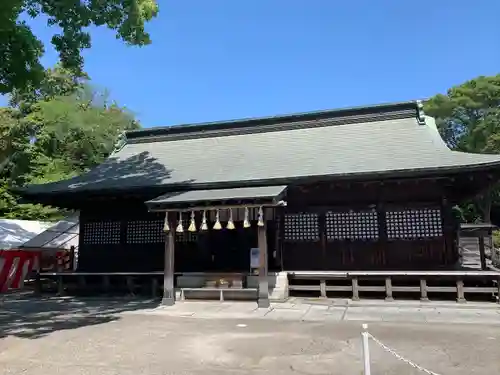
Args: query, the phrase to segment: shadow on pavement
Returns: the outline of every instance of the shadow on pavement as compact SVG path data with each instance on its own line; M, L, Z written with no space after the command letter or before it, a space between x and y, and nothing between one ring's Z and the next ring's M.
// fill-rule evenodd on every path
M72 298L37 298L29 296L7 296L0 304L0 338L11 336L22 338L37 339L56 331L74 329L87 326L107 323L120 319L119 314L125 312L157 307L160 302L151 300L131 299L115 299L110 300L100 299Z

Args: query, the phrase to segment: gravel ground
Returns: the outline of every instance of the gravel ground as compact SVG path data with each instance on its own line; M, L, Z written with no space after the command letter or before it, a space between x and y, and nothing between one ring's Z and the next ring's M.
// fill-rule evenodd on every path
M266 319L234 319L179 317L140 313L145 309L153 307L149 302L123 302L75 301L55 300L48 302L22 301L3 302L0 318L0 374L53 375L63 374L80 375L130 375L203 374L207 375L242 374L343 374L362 374L361 341L360 337L361 321L305 321ZM493 374L500 372L500 325L473 324L382 322L370 322L369 330L376 337L402 355L439 374ZM421 374L423 373L400 361L371 342L372 374Z

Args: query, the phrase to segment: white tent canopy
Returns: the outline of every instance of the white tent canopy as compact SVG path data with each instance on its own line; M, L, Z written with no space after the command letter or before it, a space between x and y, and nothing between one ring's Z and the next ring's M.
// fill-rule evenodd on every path
M51 226L41 233L33 237L24 243L20 248L29 249L69 249L74 245L74 249L78 247L79 233L79 218L77 214L66 218Z
M6 250L14 248L18 248L38 235L48 228L54 225L54 223L48 222L25 220L4 219L0 219L0 250Z

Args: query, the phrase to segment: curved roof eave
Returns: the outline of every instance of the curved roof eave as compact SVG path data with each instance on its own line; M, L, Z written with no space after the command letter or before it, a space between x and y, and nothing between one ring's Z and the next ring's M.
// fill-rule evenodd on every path
M363 180L377 178L402 178L411 177L434 176L438 174L447 174L452 175L458 172L468 172L497 169L500 171L500 156L497 160L487 163L429 168L419 169L409 169L389 171L372 171L361 173L350 173L323 175L314 175L278 178L253 180L231 181L225 181L214 183L195 183L186 185L172 184L162 184L147 186L140 185L134 186L120 186L109 189L102 189L98 190L82 188L74 191L41 190L37 191L35 187L46 185L33 185L27 188L16 190L20 195L28 198L36 196L54 196L64 194L72 195L93 193L98 194L110 194L114 192L124 191L131 192L147 189L154 189L168 191L195 190L252 186L256 187L263 186L268 186L280 184L290 184L308 181L322 181L334 179L350 179Z

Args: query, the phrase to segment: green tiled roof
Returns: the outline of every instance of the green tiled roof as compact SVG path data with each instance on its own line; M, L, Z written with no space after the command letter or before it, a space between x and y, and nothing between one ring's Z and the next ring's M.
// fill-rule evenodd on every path
M433 119L429 117L422 117L415 102L402 103L340 110L307 113L267 118L142 130L127 134L128 143L102 164L84 175L68 180L50 184L29 186L26 194L35 194L122 189L161 186L173 191L181 185L197 189L286 184L295 179L326 176L332 177L349 176L355 177L371 175L394 175L456 170L463 168L482 168L500 165L500 155L483 155L455 152L448 149L437 132Z
M212 202L220 203L230 201L258 201L262 204L277 204L279 199L283 194L287 186L280 185L278 186L247 187L238 188L203 190L194 190L177 193L169 193L158 197L145 203L150 209L174 207L177 205L189 203L191 206L195 205L204 206Z

